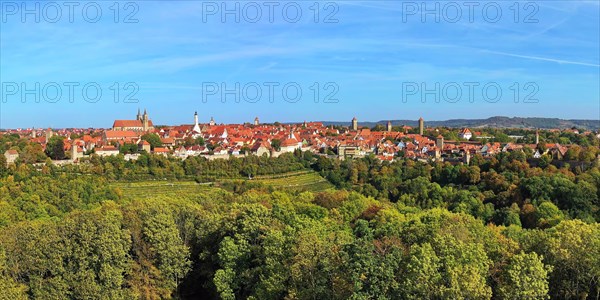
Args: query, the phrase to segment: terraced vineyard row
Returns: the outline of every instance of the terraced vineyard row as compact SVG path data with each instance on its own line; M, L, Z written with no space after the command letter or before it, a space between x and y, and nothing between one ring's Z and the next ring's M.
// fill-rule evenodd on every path
M146 199L158 196L165 196L169 197L171 196L192 195L204 192L211 188L210 185L203 184L199 184L193 181L178 181L174 182L162 181L142 181L144 182L120 183L113 183L112 185L122 190L124 195L134 197L137 199Z
M258 179L257 181L265 184L266 185L273 186L279 188L285 188L302 190L315 191L321 191L329 189L333 187L327 180L321 177L318 173L312 172L300 174L293 176L286 177L267 179Z
M170 196L193 195L199 193L205 192L213 187L211 183L203 183L199 184L194 181L142 181L140 182L132 182L128 183L122 182L112 183L113 186L118 187L127 196L131 196L140 199L146 199L157 196ZM260 183L277 188L294 190L320 192L334 187L317 173L312 171L303 171L301 172L294 172L283 174L276 178L267 178L261 177L253 179L249 181ZM223 179L216 182L228 181L231 179Z

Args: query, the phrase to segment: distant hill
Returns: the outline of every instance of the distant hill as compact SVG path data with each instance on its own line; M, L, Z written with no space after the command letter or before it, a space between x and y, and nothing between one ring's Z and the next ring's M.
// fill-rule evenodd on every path
M567 120L555 118L545 118L531 117L527 118L517 117L494 116L486 119L453 119L442 121L431 121L425 120L425 127L435 127L440 126L462 128L460 127L477 128L482 128L486 127L497 128L532 128L551 129L555 128L564 129L575 127L592 130L596 130L600 129L600 120ZM418 120L391 120L393 126L399 125L418 126ZM372 127L377 124L386 125L388 120L384 120L375 122L359 122L359 126L365 126ZM351 122L322 121L326 125L342 125L349 126Z

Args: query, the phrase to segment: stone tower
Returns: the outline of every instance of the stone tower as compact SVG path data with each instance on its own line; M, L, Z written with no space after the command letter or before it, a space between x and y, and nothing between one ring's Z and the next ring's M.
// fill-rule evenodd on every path
M254 121L254 125L257 126L261 123L259 123L259 118L257 117L255 117Z
M391 121L388 121L387 124L387 132L391 132L392 130L392 125Z
M424 134L424 121L422 117L420 117L419 122L419 134L422 135Z
M142 117L139 107L138 110L136 120L142 121Z
M76 161L77 159L77 145L73 144L71 148L71 159L72 161Z
M146 110L145 108L142 118L143 127L143 131L148 131L149 127L149 122L148 115Z
M536 129L535 144L538 145L539 143L539 129Z
M358 131L358 122L356 117L355 116L352 120L351 125L352 123L352 130L356 131L357 129Z
M209 124L211 126L215 126L216 124L216 123L213 117L211 117Z
M53 132L51 128L48 128L46 131L45 136L45 140L47 144L52 136L53 136Z
M436 139L436 147L441 150L443 150L444 144L444 137L442 135L438 135L438 137Z

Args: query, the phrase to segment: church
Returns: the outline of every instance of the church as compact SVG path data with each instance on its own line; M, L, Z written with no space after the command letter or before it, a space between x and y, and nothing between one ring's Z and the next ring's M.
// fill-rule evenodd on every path
M136 120L115 120L113 124L112 129L116 131L130 131L143 132L154 131L154 127L152 122L149 118L145 109L143 116L138 108L138 112Z

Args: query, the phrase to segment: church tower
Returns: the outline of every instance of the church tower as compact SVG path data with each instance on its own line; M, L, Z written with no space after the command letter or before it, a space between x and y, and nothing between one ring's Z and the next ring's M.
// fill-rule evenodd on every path
M211 119L209 123L210 126L215 126L216 124L216 123L213 117L211 117Z
M136 120L141 121L142 121L142 116L140 112L140 111L139 107L138 110Z
M387 132L391 132L392 130L392 125L391 121L388 121L387 124Z
M535 144L538 145L539 143L539 129L536 129Z
M423 135L424 131L424 121L422 117L420 117L419 122L419 134L422 135Z
M259 118L257 117L255 117L254 122L254 126L258 126L259 124Z
M145 108L144 113L142 119L143 127L143 131L148 131L149 126L148 125L148 115L146 110Z
M197 110L194 115L194 126L192 130L195 133L201 133L201 129L200 129L198 121L198 117Z
M352 123L352 130L357 131L358 129L358 122L356 117L355 116L352 120L351 125Z

